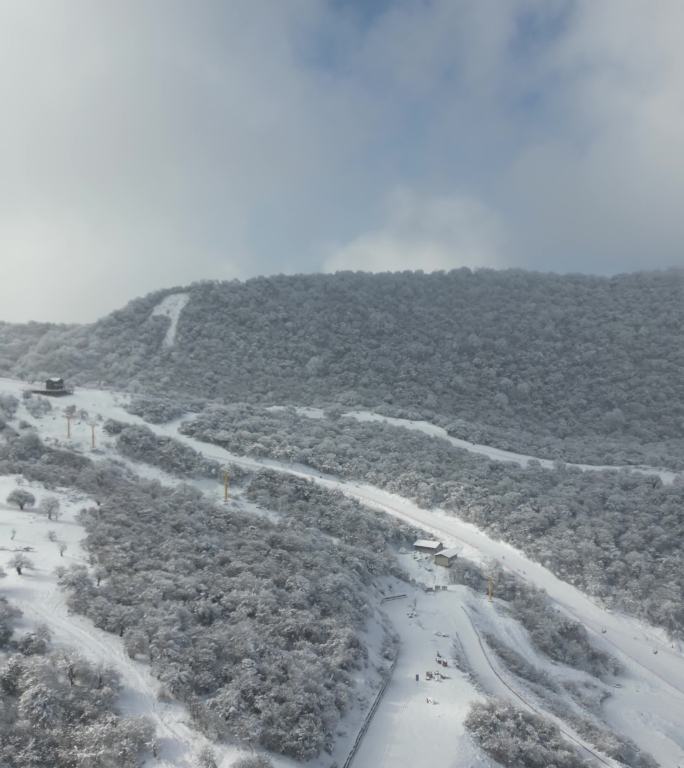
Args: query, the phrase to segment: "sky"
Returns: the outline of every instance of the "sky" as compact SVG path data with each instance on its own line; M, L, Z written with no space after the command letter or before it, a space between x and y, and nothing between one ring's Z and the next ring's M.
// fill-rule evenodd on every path
M203 279L244 279L261 274L358 270L446 270L463 266L606 274L684 265L684 45L684 2L675 0L196 0L0 0L0 321L90 322L150 291Z

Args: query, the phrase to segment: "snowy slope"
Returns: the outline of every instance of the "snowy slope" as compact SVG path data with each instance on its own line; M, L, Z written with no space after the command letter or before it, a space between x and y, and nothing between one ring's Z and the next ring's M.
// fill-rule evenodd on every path
M146 666L129 658L119 637L98 629L86 618L69 613L63 594L57 585L54 571L57 566L86 565L87 559L79 544L84 532L75 519L78 510L94 502L71 492L48 492L38 484L30 484L15 476L0 476L0 499L4 500L12 488L21 487L32 492L38 501L44 496L58 496L63 516L57 521L51 521L34 511L21 511L0 502L0 546L6 549L31 547L27 555L36 566L19 576L5 564L13 554L9 551L0 551L0 561L8 573L2 584L3 594L23 611L23 626L29 629L42 622L50 628L55 646L77 650L92 662L101 662L115 668L121 676L124 689L120 705L127 714L148 716L155 725L160 748L156 767L193 768L196 753L208 742L188 725L189 717L183 707L175 703L162 703L157 698L159 685ZM221 755L222 765L227 765L240 751L226 747ZM67 544L67 550L60 556L57 543L47 540L50 529L55 532L59 541ZM12 529L17 532L12 540Z
M54 493L19 477L0 475L0 501L14 488L21 487L31 491L38 501L45 495L60 497L63 515L58 522L51 522L36 511L21 511L0 502L0 564L6 567L9 576L0 583L3 593L24 612L22 623L26 629L42 622L50 628L55 646L80 650L89 660L105 663L119 671L124 685L124 693L119 705L126 714L147 716L155 723L160 757L149 764L166 768L196 768L196 756L202 747L210 744L222 768L228 768L244 751L235 745L211 743L195 730L185 706L178 702L160 702L157 697L160 685L145 664L130 659L119 637L98 629L86 618L69 612L62 592L57 585L55 567L73 564L88 565L88 560L80 545L85 533L75 518L78 510L95 502L72 492ZM34 425L45 443L87 454L94 460L109 456L123 462L140 475L170 485L186 482L159 469L121 458L114 450L115 439L100 429L104 420L110 418L143 424L143 420L127 413L123 407L128 397L98 390L80 390L76 395L53 401L53 410L35 419L21 403L15 423L21 419ZM359 697L371 698L381 681L378 669L388 664L381 654L386 619L383 615L371 617L365 632L365 643L369 651L369 666L364 670L355 672ZM344 761L363 721L366 712L358 706L352 708L340 721L333 753L308 762L309 768L327 768L333 760ZM16 548L31 547L29 555L38 566L20 577L5 565ZM222 485L201 478L194 483L202 492L219 500L223 493ZM272 517L273 513L241 498L232 501L241 510ZM20 397L25 385L20 382L1 380L0 391ZM79 414L71 423L71 437L67 439L67 424L63 408L74 404ZM271 755L275 768L292 768L299 763L281 756ZM64 556L60 557L57 543L48 540L48 530L56 530L59 541L68 544ZM91 448L91 423L95 423L96 449Z
M163 341L163 347L168 348L174 346L178 322L182 311L190 299L189 293L177 293L166 296L152 311L151 316L162 316L167 317L170 321L169 327Z
M452 640L443 630L449 625L440 602L416 589L407 590L403 584L395 589L408 592L408 597L386 603L386 609L401 637L401 649L396 669L370 729L362 742L354 763L358 767L389 768L436 765L446 768L483 768L495 765L472 744L465 731L464 720L472 703L484 699L465 675L453 667L443 669L436 663L437 653L449 660ZM426 679L425 670L441 670L449 679L439 681ZM414 680L417 673L421 680Z
M178 433L178 422L161 426L146 425L159 434L175 437L208 457L256 469L264 467L312 480L325 487L337 489L369 506L424 528L483 562L495 561L537 586L543 588L563 611L581 622L595 636L597 643L618 657L627 669L620 688L614 690L605 711L610 723L656 757L665 768L684 764L684 657L679 648L671 648L660 631L628 617L606 611L594 601L508 545L492 539L473 526L438 509L424 510L407 500L374 487L322 475L307 467L242 457ZM422 608L420 621L404 621L400 600L388 607L402 638L402 656L387 694L362 745L355 765L420 765L408 759L398 763L399 751L386 745L413 732L414 738L405 737L405 753L417 755L429 745L435 756L454 753L455 742L464 747L458 734L468 704L480 695L463 684L444 687L444 704L422 707L424 700L415 686L415 671L425 646L437 648L432 639L437 626L448 634L465 635L485 685L495 689L491 672L485 671L483 657L473 653L473 638L464 622L456 626L457 606L449 601L455 598L439 595L425 599L433 601ZM123 410L125 396L99 390L81 390L64 401L103 417L143 423ZM39 420L40 432L48 439L65 442L65 422L57 410ZM85 423L75 424L71 444L76 450L89 450L90 430ZM23 386L20 382L1 380L0 390L19 394ZM526 657L533 653L521 637L516 642L517 650ZM441 713L447 712L452 728L441 728ZM109 440L98 433L99 446L107 450ZM478 765L476 755L467 764ZM453 768L460 768L461 763L453 762ZM21 417L31 420L23 411Z
M538 463L541 467L551 469L555 467L556 461L518 453L468 441L451 436L443 428L425 421L403 419L388 417L368 411L351 411L343 415L361 421L377 421L423 433L447 441L452 445L470 452L486 456L492 460L515 463L523 467L527 466L532 462ZM679 474L673 471L643 466L605 465L566 463L566 467L587 471L617 471L626 470L649 475L657 475L665 483L671 483Z
M460 449L487 457L496 461L514 463L526 468L531 462L539 464L542 468L552 469L557 465L554 460L514 452L483 444L473 443L469 441L451 436L444 428L423 420L413 420L386 416L365 410L353 410L342 413L343 417L351 418L361 422L379 422L417 432L443 440ZM680 474L670 470L646 466L628 465L606 465L566 463L567 467L584 471L631 471L641 474L656 475L666 484L671 484ZM293 407L297 414L304 417L319 420L325 418L325 411L320 408L301 407ZM287 406L270 406L265 410L274 411L285 411Z

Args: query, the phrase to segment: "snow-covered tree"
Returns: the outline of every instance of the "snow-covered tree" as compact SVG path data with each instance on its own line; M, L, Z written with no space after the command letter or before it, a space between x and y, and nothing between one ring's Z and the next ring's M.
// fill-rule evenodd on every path
M35 503L36 500L34 495L30 492L24 489L16 488L9 493L6 499L7 503L18 506L20 510L24 510L25 507L32 507Z
M22 575L23 571L34 567L32 560L29 557L22 553L16 553L8 562L8 566L15 569L18 575Z
M58 498L51 496L46 496L41 499L38 508L39 512L46 515L49 520L58 519L60 507L60 502Z

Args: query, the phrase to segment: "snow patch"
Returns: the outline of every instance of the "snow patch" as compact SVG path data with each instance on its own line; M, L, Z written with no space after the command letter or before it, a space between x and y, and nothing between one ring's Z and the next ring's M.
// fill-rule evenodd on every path
M177 293L166 296L152 311L151 316L162 316L166 317L171 321L162 344L164 348L169 348L173 346L175 342L177 327L181 312L187 304L190 298L189 293Z

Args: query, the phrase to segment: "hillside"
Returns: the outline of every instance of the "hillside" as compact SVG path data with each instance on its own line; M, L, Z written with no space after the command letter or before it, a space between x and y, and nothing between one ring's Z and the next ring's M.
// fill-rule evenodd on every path
M421 417L441 424L458 437L570 460L590 449L594 460L609 459L624 449L629 463L676 464L684 455L684 381L680 374L684 367L682 274L676 271L632 274L612 278L464 269L446 273L340 274L259 278L244 282L206 283L149 294L89 326L49 328L28 338L25 328L0 333L0 363L4 374L29 378L58 373L78 384L102 384L124 389L263 403L362 406L396 416Z
M55 760L31 736L47 707L62 712L51 692L69 691L70 655L77 646L87 662L77 688L101 685L89 669L106 663L116 684L90 708L92 716L126 732L131 767L179 768L257 766L324 768L343 764L377 693L386 689L352 765L421 765L441 757L449 768L544 765L650 768L679 764L684 754L678 724L684 712L684 664L680 644L646 623L602 607L574 585L487 532L445 509L408 499L410 477L395 461L359 475L365 459L388 450L364 438L356 446L356 471L320 466L314 457L259 458L270 443L243 426L229 431L261 448L216 445L189 434L231 409L209 407L201 414L147 422L132 397L111 391L81 388L58 403L26 394L22 381L0 380L4 427L0 432L0 530L6 534L0 564L7 573L0 583L0 675L12 715L4 728L15 739L2 756L10 767L69 768L74 750L68 742ZM420 445L405 440L406 427L385 426L380 432L401 452L425 451L424 464L439 468L426 435L416 432ZM448 569L434 563L430 555L411 551L414 538L435 535L459 555ZM336 435L334 420L312 416L295 430L308 442L314 428ZM101 726L81 736L80 755L99 746ZM472 456L485 473L473 478L473 486L484 485L497 463ZM56 677L41 660L51 636L58 666ZM354 430L369 426L350 422L336 438L354 447ZM70 436L65 439L64 404L75 412ZM230 499L223 501L222 469L229 467ZM441 487L416 476L421 496ZM245 762L239 757L256 749L267 760ZM291 411L265 411L294 421ZM622 480L652 481L634 472ZM16 571L17 556L26 558L23 572ZM601 472L586 471L602 484ZM394 473L393 488L383 478Z

